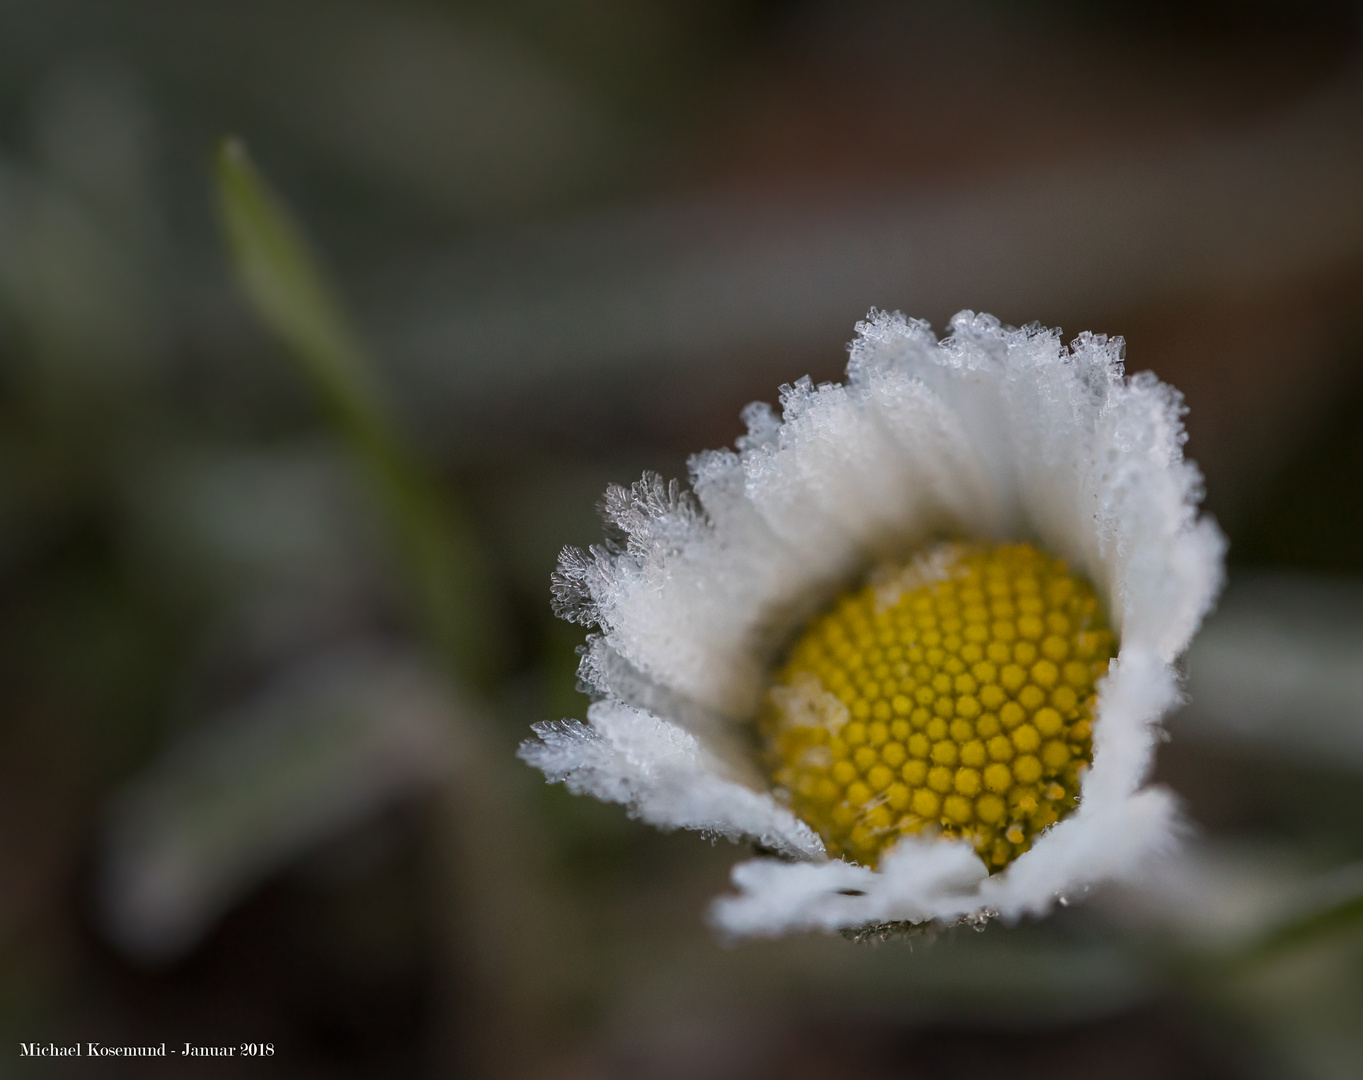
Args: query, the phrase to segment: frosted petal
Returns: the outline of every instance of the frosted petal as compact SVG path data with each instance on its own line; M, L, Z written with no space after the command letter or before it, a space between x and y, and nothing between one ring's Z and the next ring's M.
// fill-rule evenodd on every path
M731 936L774 936L794 930L829 930L892 921L922 922L934 918L953 919L979 906L978 890L988 871L966 843L907 840L888 853L877 872L835 859L818 865L785 863L772 859L752 860L735 866L731 877L740 895L721 897L712 904L710 919L716 928Z
M574 721L546 722L533 725L539 740L525 740L518 755L529 764L542 770L550 782L564 782L570 791L625 805L632 816L666 830L684 828L735 841L752 837L771 850L806 858L823 855L823 844L810 828L765 792L755 791L726 777L724 767L687 731L646 711L615 702L600 702L589 708L587 725Z

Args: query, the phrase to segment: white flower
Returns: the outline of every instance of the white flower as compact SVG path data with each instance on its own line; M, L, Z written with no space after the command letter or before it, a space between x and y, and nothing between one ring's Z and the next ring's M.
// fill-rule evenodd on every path
M993 317L963 311L940 343L924 322L873 311L851 346L846 384L783 386L780 420L766 404L748 405L738 450L701 452L689 462L693 493L653 476L607 493L603 510L611 537L604 546L564 551L553 585L559 615L600 629L588 641L579 674L597 699L586 722L539 723L519 755L572 790L619 803L650 824L755 841L780 856L743 861L732 871L737 893L715 901L711 921L729 935L773 935L800 928L837 929L880 923L1044 914L1054 902L1100 881L1132 875L1146 857L1171 843L1176 804L1167 790L1146 786L1162 716L1181 701L1173 662L1184 649L1220 588L1224 542L1213 522L1196 517L1201 477L1182 457L1181 397L1148 373L1124 379L1121 339L1086 333L1064 348L1056 330L1003 328ZM774 660L812 614L886 558L904 559L941 536L1031 541L1087 577L1105 603L1121 647L1098 691L1091 767L1084 772L1078 810L1039 835L1029 850L992 876L969 843L906 836L872 869L827 856L819 836L774 795L754 756L753 726Z

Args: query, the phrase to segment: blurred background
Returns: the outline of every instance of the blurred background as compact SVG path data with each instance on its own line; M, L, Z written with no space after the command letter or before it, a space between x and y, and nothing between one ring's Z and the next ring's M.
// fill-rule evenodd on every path
M831 0L124 0L0 0L0 1075L689 1077L1340 1078L1363 1075L1363 940L1357 929L1229 969L1205 962L1363 885L1363 61L1358 6L1338 0L835 2ZM1158 768L1195 823L1186 857L1040 923L870 943L815 936L728 948L701 921L742 850L643 828L612 808L551 788L513 757L531 722L585 713L573 676L582 632L550 617L547 580L561 545L593 542L601 490L649 468L683 477L688 453L734 440L741 406L802 375L838 379L855 322L874 304L944 324L960 308L1127 337L1128 371L1152 370L1186 393L1190 452L1233 547L1229 592L1187 660L1193 704L1173 719ZM238 133L310 234L373 358L376 390L479 552L481 666L453 667L430 645L380 498L308 382L242 297L214 211L212 153L223 134ZM274 1045L274 1057L206 1063L20 1062L18 1041Z

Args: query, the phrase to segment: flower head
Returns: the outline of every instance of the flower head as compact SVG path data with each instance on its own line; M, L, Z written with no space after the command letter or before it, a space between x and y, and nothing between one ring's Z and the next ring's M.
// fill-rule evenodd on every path
M771 854L735 866L737 893L717 900L711 920L734 936L1044 912L1059 898L1128 874L1170 841L1177 813L1171 794L1145 785L1162 716L1180 700L1173 665L1220 588L1224 541L1212 522L1196 518L1201 478L1182 457L1181 397L1148 374L1124 378L1121 340L1085 333L1065 348L1055 330L1003 328L993 317L962 312L940 343L925 323L873 311L851 346L846 384L783 386L780 418L765 404L749 405L736 451L707 451L691 458L691 492L653 476L606 493L607 542L586 552L565 549L553 585L558 614L599 629L588 640L579 675L596 700L582 722L539 723L520 756L572 790L619 803L650 824L754 840Z

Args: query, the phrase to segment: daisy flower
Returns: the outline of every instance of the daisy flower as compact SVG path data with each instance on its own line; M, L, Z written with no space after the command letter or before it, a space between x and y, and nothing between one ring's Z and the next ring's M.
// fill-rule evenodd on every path
M557 614L591 627L579 674L593 701L585 720L538 723L519 756L574 792L618 803L650 825L754 842L760 855L733 867L734 893L715 900L710 921L730 937L1040 914L1100 881L1129 877L1173 840L1178 816L1172 793L1146 784L1163 716L1181 701L1175 663L1221 586L1224 542L1213 522L1197 517L1201 476L1182 456L1181 396L1149 374L1123 376L1123 339L1085 333L1065 347L1055 329L1003 327L994 317L962 311L940 342L925 322L874 311L857 328L844 383L813 385L808 378L781 388L781 415L762 402L747 406L737 449L698 453L689 462L691 490L652 475L605 493L606 542L587 551L565 548L552 584Z

